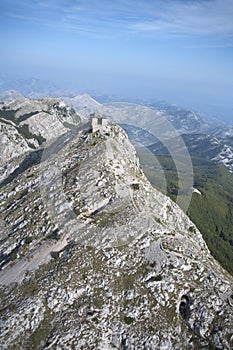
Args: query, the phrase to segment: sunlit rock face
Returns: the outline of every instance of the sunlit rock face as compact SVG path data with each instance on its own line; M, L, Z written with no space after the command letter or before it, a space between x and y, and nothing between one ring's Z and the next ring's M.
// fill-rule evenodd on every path
M69 130L60 133L34 150L26 150L25 156L12 173L8 174L1 183L0 201L1 261L0 281L1 305L1 343L3 349L179 349L231 349L231 339L233 319L232 306L233 302L232 279L211 256L199 231L175 203L152 187L145 177L139 165L135 150L124 131L117 125L110 121L93 130L92 120L73 123ZM63 117L71 110L63 106Z

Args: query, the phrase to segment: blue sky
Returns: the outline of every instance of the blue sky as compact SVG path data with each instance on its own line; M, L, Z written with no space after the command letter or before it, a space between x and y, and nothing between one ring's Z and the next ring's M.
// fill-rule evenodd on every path
M2 73L7 73L13 75L46 79L69 88L145 98L149 97L196 108L204 111L217 109L219 116L233 119L233 0L181 0L145 1L119 0L112 1L104 0L0 0L0 40L1 50L0 61Z

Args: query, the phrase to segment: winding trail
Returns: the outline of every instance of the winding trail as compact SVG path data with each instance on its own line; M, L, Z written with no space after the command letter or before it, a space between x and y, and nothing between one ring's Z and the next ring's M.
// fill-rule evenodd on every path
M4 269L0 271L0 285L8 285L12 283L21 283L27 271L32 271L37 269L40 265L47 264L51 259L51 252L57 252L63 249L68 243L67 239L69 235L66 235L61 239L53 244L46 242L38 246L32 251L31 251L24 257L14 264L10 264Z

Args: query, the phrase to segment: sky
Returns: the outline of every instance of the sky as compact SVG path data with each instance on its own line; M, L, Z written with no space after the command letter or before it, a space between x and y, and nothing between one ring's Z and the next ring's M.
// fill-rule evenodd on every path
M194 108L220 118L233 122L233 0L123 0L7 0L0 0L0 43L1 47L0 64L1 69L0 74L10 74L17 77L32 77L49 80L62 87L84 91L158 100L162 100L180 105Z

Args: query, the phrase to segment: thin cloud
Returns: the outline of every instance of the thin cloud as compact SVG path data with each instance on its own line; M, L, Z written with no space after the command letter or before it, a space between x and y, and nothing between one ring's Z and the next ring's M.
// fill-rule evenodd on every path
M212 0L192 1L170 0L153 2L148 0L141 1L137 0L117 0L112 3L106 0L99 1L95 0L86 1L82 0L78 1L74 0L67 1L63 0L39 0L35 1L23 0L19 2L15 0L2 0L0 7L2 15L14 17L18 19L39 23L42 25L55 27L61 30L71 30L80 33L93 33L93 35L111 36L114 35L131 35L169 37L188 37L195 36L216 37L216 40L221 40L225 38L233 38L233 0Z
M166 34L172 34L201 35L215 35L217 34L225 36L233 36L233 2L226 0L217 0L213 1L191 1L185 4L181 1L177 2L167 2L165 7L158 9L156 16L150 15L148 19L136 22L131 24L130 28L134 31L142 34L155 32L155 34L158 32Z

